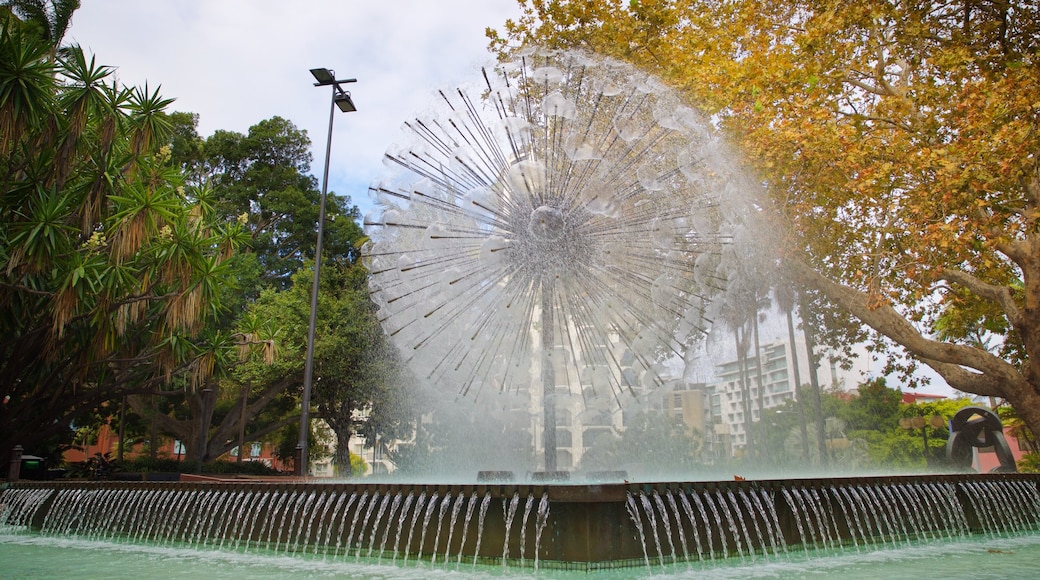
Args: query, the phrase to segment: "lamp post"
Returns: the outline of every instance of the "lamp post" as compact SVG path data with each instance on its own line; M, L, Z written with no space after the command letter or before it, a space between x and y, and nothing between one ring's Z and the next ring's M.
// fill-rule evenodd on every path
M210 401L213 390L207 387L200 391L201 401L200 427L198 443L198 461L196 473L202 474L202 466L206 457L206 451L208 444L208 433Z
M298 443L295 452L294 471L296 476L305 476L307 472L309 428L309 410L313 377L313 361L317 305L327 193L334 118L337 107L344 113L357 111L350 94L340 85L356 82L354 78L342 80L336 80L334 71L324 68L316 68L310 70L316 81L313 86L332 86L332 95L319 213L312 288L310 306L301 413Z

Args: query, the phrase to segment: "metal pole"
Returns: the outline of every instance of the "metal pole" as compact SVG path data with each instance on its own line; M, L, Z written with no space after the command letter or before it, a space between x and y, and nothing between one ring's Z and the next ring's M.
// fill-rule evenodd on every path
M200 429L198 443L198 455L196 472L202 474L202 467L207 454L209 418L209 402L212 389L206 388L200 391L201 399L201 406Z
M309 412L313 375L313 361L317 304L318 298L323 235L325 219L328 179L336 103L337 85L333 83L331 87L330 114L320 205L314 264L314 272L311 295L304 377L303 393L301 404L301 418L294 470L296 476L303 476L307 475L309 427Z
M549 472L557 471L557 455L555 397L556 382L554 364L552 357L554 342L553 323L553 288L552 283L547 281L547 276L543 276L541 287L541 333L542 363L541 376L543 384L543 431L544 471Z
M122 462L124 458L125 425L125 419L127 399L125 394L121 401L118 432L118 437L117 460Z
M238 454L237 461L242 463L244 456L245 428L248 397L248 388L243 386L242 395L242 399L239 430L238 445Z

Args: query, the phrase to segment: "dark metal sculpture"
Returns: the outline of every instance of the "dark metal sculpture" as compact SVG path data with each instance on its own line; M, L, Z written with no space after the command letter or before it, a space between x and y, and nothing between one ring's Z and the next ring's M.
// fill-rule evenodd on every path
M947 456L952 465L963 468L971 468L974 448L993 448L997 455L1000 465L991 471L997 473L1013 473L1018 471L1009 446L1003 432L1003 426L999 417L992 410L982 407L970 406L962 409L955 414L950 423L951 434L947 444Z

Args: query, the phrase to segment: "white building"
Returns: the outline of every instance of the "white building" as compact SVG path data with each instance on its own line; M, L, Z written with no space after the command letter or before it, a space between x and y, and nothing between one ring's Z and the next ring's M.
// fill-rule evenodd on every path
M761 345L761 364L753 349L743 361L736 358L715 364L715 377L706 383L703 390L710 398L710 429L704 430L715 435L716 449L729 448L731 453L738 453L747 445L747 426L760 420L760 410L779 406L795 398L795 364L798 369L797 378L803 386L810 384L809 364L804 341L796 340L797 361L793 358L790 346L786 341L776 341ZM863 345L854 349L851 369L842 368L835 358L825 353L820 359L817 375L821 389L851 390L874 375L871 370L872 356Z

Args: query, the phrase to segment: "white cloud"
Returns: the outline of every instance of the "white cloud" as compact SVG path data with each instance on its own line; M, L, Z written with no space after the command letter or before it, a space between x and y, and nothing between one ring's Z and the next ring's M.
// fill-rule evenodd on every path
M253 124L276 115L292 120L299 127L307 130L314 144L313 173L320 178L327 134L329 93L313 86L309 68L326 67L336 70L340 78L357 77L357 84L348 85L359 112L336 116L329 189L348 195L365 210L369 207L366 185L382 173L381 157L386 148L400 139L400 125L427 107L437 90L479 79L479 66L491 61L484 32L486 27L501 27L505 20L520 14L517 0L379 0L375 1L309 0L290 2L267 0L178 0L174 1L88 0L75 14L65 41L79 43L101 63L115 66L121 83L162 87L163 96L177 99L171 108L200 114L200 134L207 135L218 129L245 132Z

